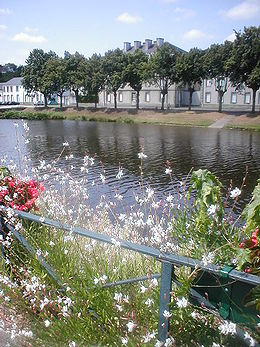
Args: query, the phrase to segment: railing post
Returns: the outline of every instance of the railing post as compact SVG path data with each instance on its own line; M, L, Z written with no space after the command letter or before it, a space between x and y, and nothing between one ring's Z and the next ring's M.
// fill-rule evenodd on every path
M161 267L161 281L160 286L159 309L158 332L158 340L162 342L166 342L167 335L169 328L169 319L164 317L164 310L169 311L170 296L171 288L172 290L172 285L173 265L169 263L162 262Z

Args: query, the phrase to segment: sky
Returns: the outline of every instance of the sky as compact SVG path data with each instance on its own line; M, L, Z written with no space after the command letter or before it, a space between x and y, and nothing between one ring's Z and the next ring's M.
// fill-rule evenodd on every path
M17 65L24 64L26 59L34 48L40 48L47 52L51 50L62 56L66 50L72 53L78 52L88 57L95 53L103 54L110 49L123 48L123 42L143 41L149 39L163 38L167 41L187 51L191 48L196 47L204 49L208 47L213 43L222 43L225 39L234 40L234 31L243 31L244 27L260 25L260 0L73 0L37 0L0 0L0 64L13 63Z

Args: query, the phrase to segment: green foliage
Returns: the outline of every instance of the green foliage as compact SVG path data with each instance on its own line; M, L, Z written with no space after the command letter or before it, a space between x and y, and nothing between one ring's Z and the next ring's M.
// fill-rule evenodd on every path
M9 176L11 176L11 174L10 170L6 167L0 167L0 180L1 180L6 177Z
M180 54L177 58L176 67L177 79L179 83L185 87L187 86L190 94L189 110L191 107L192 95L195 90L196 84L201 85L203 79L205 78L206 72L203 59L204 53L201 49L193 48L187 53Z
M34 49L29 55L26 61L26 65L24 67L22 71L22 76L23 78L22 83L24 87L29 93L40 92L44 94L45 100L45 106L47 106L47 96L51 95L53 91L53 87L52 83L45 75L46 71L45 68L45 64L51 59L57 57L56 53L52 51L46 53L41 49Z
M162 104L161 109L164 109L165 96L168 92L169 87L175 82L177 81L176 64L176 59L178 54L172 45L168 44L163 44L150 58L148 63L146 67L146 73L145 71L146 80L155 85L160 89L162 96Z
M105 77L105 81L107 88L108 91L113 92L114 96L115 108L117 108L117 97L116 93L119 88L123 87L126 83L124 74L127 64L127 58L126 54L119 49L115 49L117 50L113 50L106 52L104 57L103 64L103 70Z
M252 198L250 203L248 204L244 210L242 215L246 221L246 231L248 235L252 233L252 231L256 229L258 227L260 227L260 179L258 179L258 182L252 194Z

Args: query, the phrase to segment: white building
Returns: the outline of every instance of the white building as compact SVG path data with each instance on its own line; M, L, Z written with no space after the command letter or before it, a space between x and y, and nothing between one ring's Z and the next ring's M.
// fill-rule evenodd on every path
M216 90L214 80L204 80L201 86L198 85L192 96L192 107L196 106L205 109L218 110L218 93ZM238 91L228 82L228 91L224 94L223 103L223 110L251 110L252 106L252 89L245 87L242 91ZM169 89L165 99L165 108L187 107L189 104L189 92L187 89L174 84ZM156 86L145 83L140 93L140 108L161 108L161 94L159 88ZM133 45L129 42L124 42L124 46L123 51L127 53L131 53L138 49L142 49L146 54L151 55L164 43L164 38L158 38L154 41L147 39L142 43L139 41L134 41ZM120 88L117 93L117 104L119 108L127 108L136 106L136 92L128 85L123 88ZM105 90L99 94L99 107L114 107L114 95ZM260 104L260 91L258 90L256 94L256 110L259 110ZM178 52L185 52L181 49L172 45Z
M44 104L44 95L39 92L32 92L30 93L26 91L22 84L22 77L15 77L8 81L0 84L0 103L11 103L13 102L23 104L35 104L40 103ZM67 106L75 104L75 98L74 94L69 91L65 91L63 95L63 106ZM54 97L58 103L59 101L59 97Z

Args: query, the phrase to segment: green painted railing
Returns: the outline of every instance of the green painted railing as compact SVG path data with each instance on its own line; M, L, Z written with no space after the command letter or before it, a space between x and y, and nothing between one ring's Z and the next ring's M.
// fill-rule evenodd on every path
M193 287L190 292L190 297L191 301L215 311L215 313L225 319L229 319L236 322L246 322L238 314L244 315L243 311L239 305L241 302L241 292L244 293L246 288L253 288L260 285L260 277L239 271L232 268L223 267L212 264L205 265L201 261L191 258L162 252L158 249L143 245L138 244L121 239L116 239L120 243L120 247L152 257L161 262L161 274L156 274L123 280L103 285L104 289L110 287L120 285L125 285L153 278L160 278L159 314L158 321L158 339L163 342L166 341L169 321L163 316L164 310L170 311L169 305L172 282L180 285L176 280L174 273L174 266L185 266L198 269L201 275L199 280L195 285L196 291ZM84 229L79 227L75 227L53 220L28 213L19 211L15 211L16 216L23 219L59 229L98 241L113 244L113 238L107 235ZM0 233L4 234L4 227L7 227L31 254L35 254L36 250L26 241L24 237L9 224L4 224L0 213ZM62 287L62 282L51 268L42 257L37 257L39 261L53 279ZM244 331L237 326L236 332L238 337L244 345L249 345L248 339L244 339ZM205 296L205 288L207 291L207 300ZM234 294L237 298L236 303L234 300ZM259 319L254 323L260 323ZM209 299L212 294L213 300ZM235 315L232 313L236 310Z

